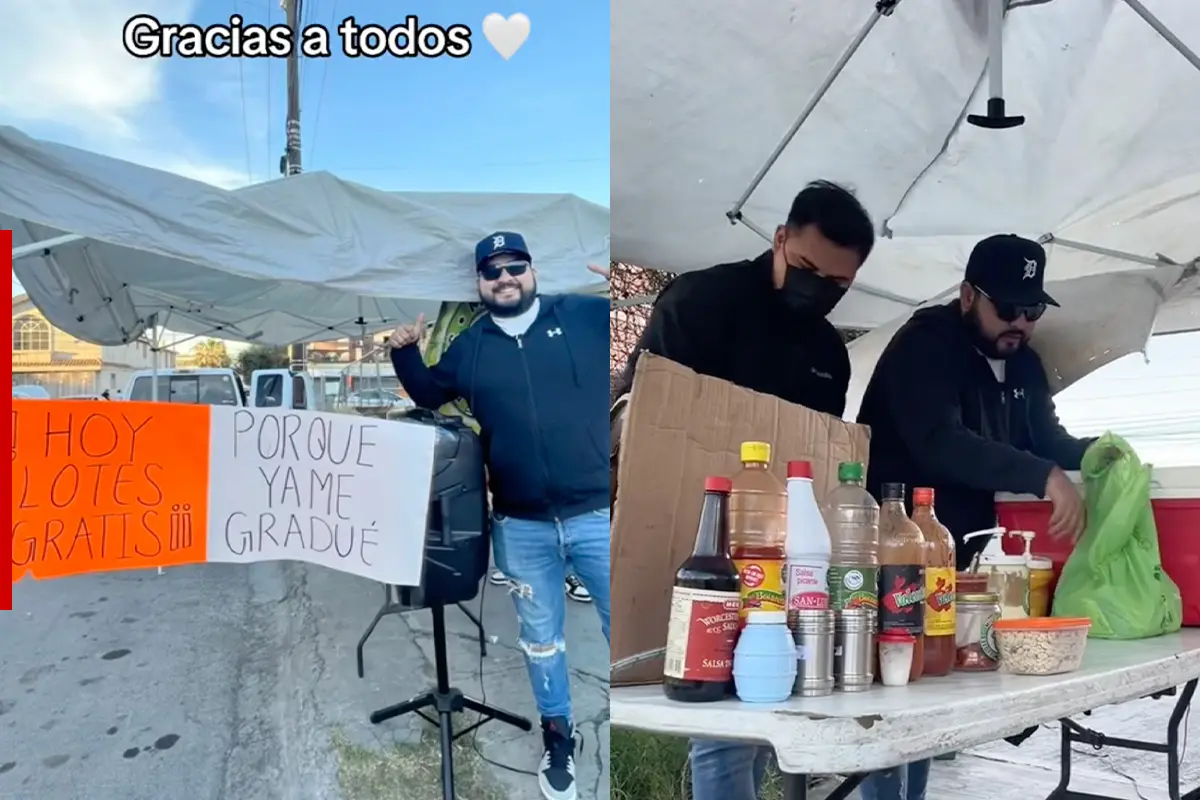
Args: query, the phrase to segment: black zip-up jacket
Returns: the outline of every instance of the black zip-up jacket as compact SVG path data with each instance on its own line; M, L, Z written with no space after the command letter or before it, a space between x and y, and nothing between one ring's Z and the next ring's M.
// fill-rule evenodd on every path
M637 356L644 350L665 357L702 374L727 380L741 387L772 395L791 403L840 417L844 411L850 374L849 352L836 328L824 318L801 317L786 307L772 281L772 255L770 251L753 260L724 264L678 276L660 294L646 328L622 378L619 395L630 389Z
M609 304L606 298L570 295L542 296L537 319L525 334L515 338L503 332L488 315L460 334L433 367L426 366L416 344L392 350L391 357L397 377L417 406L433 409L462 396L480 427L488 469L494 510L502 515L535 520L563 519L608 507L609 482L608 423Z
M906 483L910 511L913 486L934 487L936 514L956 538L959 567L963 568L987 541L981 536L964 545L962 535L996 525L994 493L1009 492L1042 496L1052 467L1077 471L1086 448L1095 440L1072 438L1060 424L1040 357L1028 346L1006 360L1004 384L999 382L987 359L974 347L956 302L918 311L893 337L879 359L865 393L857 421L872 428L867 488L878 500L883 482Z

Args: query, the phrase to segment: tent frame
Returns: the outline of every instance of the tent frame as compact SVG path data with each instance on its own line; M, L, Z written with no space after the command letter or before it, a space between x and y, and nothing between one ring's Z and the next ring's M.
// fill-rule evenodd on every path
M160 335L156 332L152 335L144 333L159 327L165 327L171 315L179 315L203 326L208 326L203 332L189 335L180 342L190 341L197 338L230 334L243 341L252 342L262 337L262 331L246 332L240 327L255 318L256 314L229 322L215 321L205 318L206 310L216 308L215 304L191 304L184 306L169 303L158 307L152 304L143 307L154 310L149 319L138 320L143 326L143 334L128 337L130 342L144 339L156 353L161 347ZM287 311L273 311L312 326L312 332L294 342L276 343L281 346L330 338L354 338L362 335L368 323L365 317L363 304L360 298L357 317L332 325L319 323L303 315ZM90 240L80 234L66 234L12 248L12 262L33 257L43 259L54 273L58 273L54 255L65 248L86 247ZM399 324L402 320L387 318L376 303L377 319L370 324ZM162 324L156 321L159 314L166 314ZM111 305L111 298L106 298L106 305ZM357 326L357 332L348 326Z
M880 20L893 15L901 0L877 0L874 11L851 41L819 84L790 127L726 215L731 225L742 224L769 243L772 239L771 233L744 215L744 207ZM1138 0L1121 0L1164 40L1200 72L1200 57ZM1084 243L1056 238L1052 232L1039 237L1043 243L1053 241L1059 245L1145 265L1158 266L1164 263L1175 264L1179 263L1160 255L1153 259ZM856 282L852 290L915 308L927 300L903 296ZM999 66L1002 56L1000 49L1003 38L990 31L989 81L993 88L1000 85ZM989 0L1006 11L1053 0ZM884 235L890 235L885 222ZM639 304L631 302L624 305Z

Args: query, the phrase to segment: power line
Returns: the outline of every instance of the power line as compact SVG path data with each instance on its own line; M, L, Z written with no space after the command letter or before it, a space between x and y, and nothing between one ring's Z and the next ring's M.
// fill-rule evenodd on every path
M237 61L241 99L247 178L248 183L253 183L253 177L250 134L249 130L248 109L243 58L238 57ZM241 15L238 0L233 0L234 14Z
M308 158L309 165L315 164L315 147L319 133L319 123L326 83L333 59L333 57L324 60L319 88L312 129L312 136ZM337 11L340 0L334 0L332 7L330 29L337 25Z
M534 167L558 165L597 163L608 162L608 158L597 157L591 158L542 160L519 162L478 162L474 163L455 161L452 166L456 168L483 169L488 168L523 167ZM419 166L378 166L344 167L340 166L326 167L327 171L338 173L349 172L411 172L428 170L431 164L427 160Z

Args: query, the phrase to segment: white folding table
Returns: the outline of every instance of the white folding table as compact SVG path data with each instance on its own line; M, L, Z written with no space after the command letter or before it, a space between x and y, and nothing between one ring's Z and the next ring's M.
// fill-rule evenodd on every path
M864 693L839 693L819 698L794 698L782 704L750 704L732 700L705 704L678 703L665 698L660 686L613 688L609 697L612 726L687 737L740 740L771 745L784 776L787 800L804 800L807 774L851 775L827 800L845 800L864 774L1010 737L1047 722L1062 721L1061 781L1048 800L1106 800L1098 796L1070 791L1071 743L1159 752L1167 755L1167 791L1172 800L1200 800L1200 788L1181 795L1179 787L1179 730L1200 678L1200 629L1187 629L1177 634L1138 641L1089 641L1083 667L1074 673L1044 677L1020 676L1003 673L955 673L945 678L928 678L903 688L878 687ZM1149 696L1176 693L1165 742L1146 742L1110 737L1089 730L1068 718L1086 711Z

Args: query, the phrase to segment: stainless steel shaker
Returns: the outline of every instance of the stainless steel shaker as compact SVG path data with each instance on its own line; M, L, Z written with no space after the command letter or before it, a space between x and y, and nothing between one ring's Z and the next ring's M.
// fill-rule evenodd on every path
M805 609L790 612L797 653L797 674L794 686L794 694L804 697L822 696L831 694L834 688L834 611L827 609Z
M833 652L833 672L837 689L846 692L860 692L871 688L874 679L873 670L877 616L875 609L859 607L835 611L835 630Z

